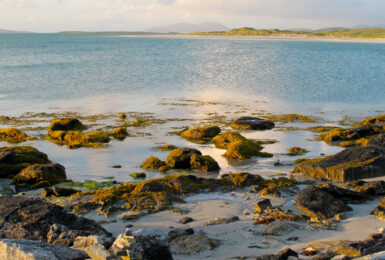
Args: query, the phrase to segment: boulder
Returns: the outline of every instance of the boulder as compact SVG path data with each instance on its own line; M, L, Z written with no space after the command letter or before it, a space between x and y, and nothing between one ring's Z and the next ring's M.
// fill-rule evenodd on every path
M44 182L48 184L49 186L57 184L66 181L66 176L65 167L57 163L50 164L37 164L29 166L16 175L13 179L12 183L16 185L27 185L32 186L37 185Z
M2 260L68 260L81 260L89 258L85 252L62 246L52 244L44 242L26 240L10 239L0 239L0 255Z
M216 126L204 126L206 127L201 127L192 129L188 129L183 131L180 133L181 137L194 142L206 142L210 141L210 140L221 132L220 128Z
M385 147L385 134L381 134L369 140L368 144L366 145L371 146L378 146Z
M348 148L334 155L306 161L300 164L293 169L293 172L302 174L320 180L330 180L334 182L343 182L366 178L371 178L385 175L385 147L375 146L368 146L364 147L356 147Z
M166 159L166 163L170 168L179 169L189 169L190 165L191 157L193 154L202 155L200 151L196 149L188 148L178 148L170 152Z
M115 255L125 257L129 259L144 260L151 260L155 259L160 260L171 260L173 259L167 239L157 235L138 234L132 233L128 230L123 234L119 235L109 250Z
M40 241L64 244L71 246L77 236L81 236L98 235L108 237L112 235L106 231L95 221L84 218L78 217L73 214L66 213L62 207L45 202L40 199L29 197L0 197L0 237L18 239L36 240Z
M299 209L309 216L315 220L326 220L332 218L339 213L351 210L347 203L341 199L334 196L326 190L321 189L314 186L308 186L308 187L298 192L297 199L297 205Z
M99 244L104 246L104 247L108 248L113 244L114 240L114 238L112 237L103 236L99 235L90 235L88 236L77 236L74 241L73 245L74 247L87 248L93 245Z
M195 153L192 153L190 159L190 168L193 169L199 170L204 172L217 171L221 168L219 166L218 164L212 157L207 155L203 156Z
M78 119L74 118L67 118L63 119L60 119L52 121L48 128L48 131L73 131L77 130L80 131L85 129L86 128Z
M325 142L348 141L356 140L362 138L368 137L372 135L381 133L383 130L383 126L381 125L368 125L364 126L353 128L346 129L342 128L335 128L331 130L327 133L323 135L320 136L320 139L324 140Z
M275 127L274 123L268 120L262 118L246 116L245 117L241 117L233 121L232 125L230 126L234 129L241 130L267 130L271 129Z
M28 166L35 164L44 164L51 163L46 154L39 151L35 148L28 146L14 146L12 147L0 147L0 178L6 178L12 177Z
M382 198L378 205L371 213L372 214L376 216L379 220L385 221L385 197L383 198Z
M255 210L259 212L261 212L267 209L267 208L271 208L272 206L270 199L265 199L263 200L262 200L258 202L257 203L254 207Z
M116 259L103 245L99 244L93 244L85 249L85 250L89 257L93 260L109 260Z
M168 236L172 253L174 254L191 255L195 255L201 252L208 250L212 250L216 248L221 244L219 239L212 238L208 238L204 231L200 230L196 233L191 229L187 229L185 230L171 230Z
M147 158L146 161L141 164L140 167L144 169L154 170L158 170L164 167L166 167L166 163L158 158L153 156L151 156Z
M115 139L120 140L124 140L127 136L128 138L129 134L126 127L119 127L111 131L110 132L109 134L113 136Z

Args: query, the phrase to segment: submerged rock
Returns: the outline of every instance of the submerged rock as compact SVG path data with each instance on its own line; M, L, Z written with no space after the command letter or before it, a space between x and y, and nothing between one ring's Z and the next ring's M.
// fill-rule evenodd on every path
M120 234L109 250L115 255L118 256L125 257L129 259L144 260L151 260L155 259L162 260L171 260L173 259L168 241L160 236L156 235L134 234L127 230L125 234Z
M230 126L234 129L241 130L267 130L271 129L275 127L274 123L268 120L262 118L246 116L245 117L241 117L233 121L232 125Z
M66 213L63 208L56 205L45 202L43 200L29 197L0 197L0 237L16 239L22 239L44 241L53 243L64 244L67 246L71 246L77 236L100 235L100 236L111 237L111 234L102 228L99 224L92 220L75 216L75 215Z
M0 129L0 141L5 141L11 143L19 143L27 141L34 140L34 138L30 137L22 131L15 128L10 128L6 129Z
M210 141L210 140L221 132L221 129L217 126L204 126L206 127L201 127L192 129L188 129L181 132L180 136L190 141L201 143L204 143Z
M314 186L310 186L298 192L297 199L297 204L299 209L312 218L319 221L326 220L332 218L339 213L347 211L352 210L345 201L340 198L334 196L329 192L325 190L318 188Z
M82 251L73 249L68 247L61 246L43 242L26 240L10 239L0 239L0 255L2 260L68 260L81 260L89 258L86 253Z
M12 183L19 186L26 185L33 187L39 188L43 185L49 186L57 184L66 181L66 176L65 167L59 164L55 163L53 164L37 164L29 166L16 175L13 179Z
M39 151L35 148L28 146L15 146L13 147L0 147L0 178L6 178L12 177L17 174L25 168L31 165L36 164L45 164L51 162L46 154Z
M364 147L356 147L348 148L334 155L326 157L306 161L300 164L293 169L293 172L300 173L315 179L324 180L330 180L334 182L343 182L366 178L371 178L385 175L385 147L375 146L368 146Z
M76 130L80 131L85 129L86 128L78 119L74 118L63 118L65 119L60 119L52 121L48 128L48 131L67 131Z
M114 138L120 140L124 140L127 136L128 138L129 134L126 127L119 127L115 129L109 132L111 133L108 133L114 137Z

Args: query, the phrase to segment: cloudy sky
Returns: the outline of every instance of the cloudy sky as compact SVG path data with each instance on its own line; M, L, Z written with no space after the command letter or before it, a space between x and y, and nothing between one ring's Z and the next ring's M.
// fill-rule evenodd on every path
M217 22L231 28L245 26L249 26L257 28L319 28L333 26L385 25L385 0L0 0L0 28L5 29L24 30L44 32L52 32L66 30L87 30L91 31L106 30L138 30L181 22L195 23L206 22Z

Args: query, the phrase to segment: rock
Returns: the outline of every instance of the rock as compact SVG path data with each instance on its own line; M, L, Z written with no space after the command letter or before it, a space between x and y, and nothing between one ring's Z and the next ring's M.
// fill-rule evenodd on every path
M266 228L263 232L263 235L274 236L280 236L285 235L295 230L297 230L301 227L300 226L292 222L286 221L276 221L269 223Z
M130 259L143 260L151 260L155 259L164 260L172 260L173 258L170 251L170 247L168 242L166 239L156 235L148 235L132 234L128 231L125 232L127 233L119 235L109 250L115 255L120 256L126 256Z
M319 188L327 192L335 197L340 199L345 202L354 204L361 203L366 201L371 198L367 194L362 192L358 192L347 189L346 189L332 185L333 184L323 183L325 184L321 184L317 185L317 188Z
M85 129L86 128L78 119L72 118L67 118L65 119L60 119L52 121L49 127L48 126L48 131L69 131L76 130L80 131Z
M88 258L87 254L81 251L66 247L51 244L43 242L26 240L10 239L0 239L0 255L2 260L67 260L82 260Z
M264 224L269 224L273 222L278 220L282 221L286 220L287 221L295 221L298 217L298 216L291 214L288 213L290 212L283 211L279 208L267 208L262 212L258 214L258 218L255 219L254 222L255 225Z
M213 220L209 221L204 224L206 226L213 225L226 224L238 221L239 219L239 217L237 216L232 216L234 217L222 218L216 218Z
M156 146L152 148L153 150L166 151L171 151L178 148L177 146L173 145L162 145L160 146Z
M52 196L57 197L67 197L79 192L81 191L71 188L57 187L53 187L51 188L45 188L41 193L41 197L48 197Z
M253 156L268 157L272 157L272 154L261 152L263 148L259 143L247 139L238 133L234 132L227 132L217 136L212 139L214 143L217 148L227 149L227 150L224 156L229 159L238 159L242 160L251 158Z
M376 216L379 220L385 221L385 197L383 198L382 198L378 205L371 213L372 214Z
M20 130L19 130L15 128L8 128L6 129L0 129L0 141L5 141L11 143L19 143L27 141L34 140L34 138L30 137Z
M85 249L85 250L89 257L93 260L111 260L115 258L116 259L103 245L99 244L93 244Z
M0 197L0 237L20 239L35 240L62 243L68 244L70 247L77 236L99 235L111 238L111 235L98 224L95 221L84 218L80 218L72 214L66 213L62 207L45 202L40 199L28 197Z
M119 140L123 140L130 135L129 134L127 131L127 128L125 127L119 127L109 132L109 134L113 136L115 139Z
M345 182L360 179L377 177L385 175L385 146L384 148L377 146L368 146L364 147L356 147L348 148L332 156L306 161L300 164L293 169L293 172L302 174L315 179L324 180L330 180L334 182Z
M381 125L368 125L364 126L348 129L340 128L335 128L331 130L327 133L323 135L321 135L319 139L323 140L328 143L331 142L348 141L352 141L356 140L377 134L381 133L383 130L383 126Z
M14 146L12 147L0 147L0 178L8 178L12 177L28 166L35 164L45 164L51 162L46 154L39 151L35 148L28 146Z
M200 151L195 149L189 148L178 148L170 152L166 159L166 163L170 168L179 169L189 169L190 165L191 157L193 154L202 155Z
M291 149L290 147L288 151L290 152L286 155L293 156L302 155L309 152L308 150L298 147L291 147Z
M253 185L262 185L265 181L261 176L252 174L245 172L239 172L241 173L231 174L223 174L219 176L219 180L222 180L231 183L233 186L241 188Z
M184 232L176 232L171 236L170 243L171 252L174 254L190 255L194 255L207 250L212 250L216 248L220 245L220 240L207 237L204 231L200 230L195 234L190 228ZM170 238L170 232L168 236ZM174 231L169 231L172 232Z
M290 256L297 257L298 257L298 253L297 253L291 249L290 248L286 248L284 249L279 253L280 259L281 260L287 260Z
M149 156L146 161L141 164L140 167L144 169L154 170L158 170L162 167L165 167L166 165L166 163L158 158L153 156Z
M180 237L187 236L191 235L195 233L193 229L192 228L188 228L186 229L174 229L170 231L169 232L167 236L167 240L170 242L176 239L179 239Z
M134 172L136 173L131 173L131 176L134 178L146 178L146 173L142 172Z
M270 199L266 199L262 200L258 202L257 203L254 207L255 210L259 212L261 212L268 208L271 208L272 206Z
M267 130L271 129L275 127L274 123L265 119L256 117L244 116L246 117L241 117L237 119L233 122L231 126L233 129L242 130Z
M47 182L51 186L66 181L66 174L64 166L56 163L51 164L37 164L29 166L16 175L13 179L12 183L16 185L28 185L32 186L40 183L41 182Z
M368 144L366 145L371 146L378 146L385 147L385 134L380 134L375 137L369 140Z
M90 235L88 236L77 236L74 241L73 246L74 247L87 248L93 245L99 244L104 246L104 247L108 248L113 244L114 240L114 239L112 236L110 237L98 235Z
M180 133L181 137L194 142L206 142L210 141L210 140L221 132L220 128L216 126L204 126L206 127L201 127L192 129L188 129Z
M385 122L385 115L378 115L380 116L376 116L367 118L359 123L362 125L367 125L380 124Z
M179 222L182 224L187 224L193 221L195 221L190 217L186 217L182 218Z
M309 216L315 220L324 220L332 218L339 213L346 211L351 210L351 209L346 202L334 196L326 190L323 190L314 186L308 186L308 187L298 192L297 199L297 204L299 209Z
M203 156L198 154L193 153L190 158L190 168L193 169L199 170L205 172L218 171L220 168L218 164L212 157L207 155Z

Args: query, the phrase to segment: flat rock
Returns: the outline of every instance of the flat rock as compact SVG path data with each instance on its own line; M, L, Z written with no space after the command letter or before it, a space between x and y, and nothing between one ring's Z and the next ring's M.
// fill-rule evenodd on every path
M308 186L308 187L298 192L297 198L297 202L298 208L304 212L309 216L316 220L325 220L333 217L339 213L350 210L352 209L346 204L348 203L341 199L334 196L326 190L323 190L314 186Z
M193 231L191 232L192 229L185 229L187 230L172 231L168 234L172 254L194 255L207 250L212 250L216 248L221 244L219 239L212 238L208 238L204 231L200 230L196 233ZM172 233L172 235L169 234Z
M8 239L0 239L0 255L2 260L67 260L81 260L89 258L86 253L81 251L70 248L43 242L26 240Z
M46 202L40 199L29 197L0 197L0 237L16 239L22 239L44 241L71 246L77 236L81 236L98 235L108 237L113 236L104 229L95 221L77 216L73 214L66 213L62 207Z
M275 127L274 123L268 120L262 118L256 117L244 116L246 117L241 117L237 119L233 122L231 126L233 129L244 130L267 130L271 129Z
M379 177L385 175L385 147L377 146L367 146L363 147L356 147L348 148L334 155L305 162L297 166L293 170L293 172L302 174L318 180L330 180L334 182L344 182L367 178Z

